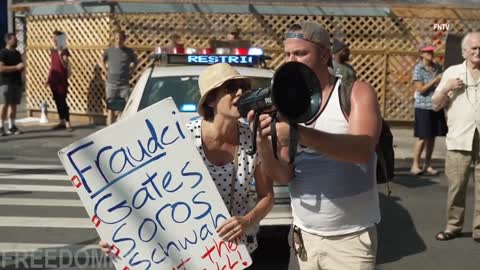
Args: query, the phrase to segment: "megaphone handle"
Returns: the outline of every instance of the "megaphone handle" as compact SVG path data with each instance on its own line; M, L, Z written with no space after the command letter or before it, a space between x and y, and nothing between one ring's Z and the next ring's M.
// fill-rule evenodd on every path
M296 153L298 140L297 136L298 130L298 124L296 123L290 122L290 132L289 151L289 164L291 164L294 162Z
M272 148L274 156L278 161L277 146L277 140L276 123L277 121L275 112L273 112L271 116L272 117L271 128L271 134Z
M251 156L253 156L256 152L256 140L258 125L259 121L259 117L260 113L259 112L255 112L255 116L253 125L252 144L252 149L247 151L247 154Z

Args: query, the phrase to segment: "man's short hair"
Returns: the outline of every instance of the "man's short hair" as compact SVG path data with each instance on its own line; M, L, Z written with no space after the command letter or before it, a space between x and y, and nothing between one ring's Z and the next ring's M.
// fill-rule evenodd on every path
M52 33L56 36L64 35L64 32L57 30L56 30Z
M6 33L4 36L4 41L6 42L12 38L12 37L16 37L16 34L14 33Z
M124 31L120 29L117 29L113 31L113 35L118 34L122 37L125 38L126 36L125 32Z

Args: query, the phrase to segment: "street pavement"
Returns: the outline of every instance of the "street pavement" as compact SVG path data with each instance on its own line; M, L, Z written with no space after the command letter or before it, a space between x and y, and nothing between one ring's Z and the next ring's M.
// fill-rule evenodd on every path
M99 239L57 157L57 151L75 141L99 130L102 126L76 124L74 132L50 130L53 124L41 125L34 119L25 119L17 125L26 132L24 134L0 138L0 269L107 269L111 268L96 246ZM396 270L413 269L470 270L479 269L480 261L480 244L474 242L471 237L473 194L473 185L471 181L468 190L465 233L462 237L448 242L439 242L434 239L434 234L444 227L447 184L443 174L437 177L414 177L409 174L413 145L412 131L408 128L393 128L396 157L396 177L391 185L392 196L387 196L385 185L379 185L382 220L379 226L378 270ZM265 227L261 229L259 254L257 269L285 269L288 262L288 248L286 243L288 227ZM444 139L439 139L434 154L434 165L442 171L445 152ZM62 258L61 262L51 258Z

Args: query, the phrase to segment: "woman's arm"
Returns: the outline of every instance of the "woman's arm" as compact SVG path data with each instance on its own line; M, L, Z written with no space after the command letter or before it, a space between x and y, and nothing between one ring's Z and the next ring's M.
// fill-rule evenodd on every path
M442 76L443 75L439 74L432 80L425 84L423 82L419 81L414 81L414 84L415 88L419 93L423 94L425 93L434 86L440 82Z
M249 223L252 224L260 222L271 210L273 206L273 201L274 197L273 190L273 182L271 178L267 176L264 172L264 167L258 164L255 171L255 184L258 201L256 205L246 216L250 221Z
M270 211L273 205L273 181L262 172L262 165L258 164L254 173L255 177L256 189L258 201L254 208L249 211L245 216L234 216L221 224L217 229L217 233L226 241L231 241L239 239L245 234L249 226L262 220Z

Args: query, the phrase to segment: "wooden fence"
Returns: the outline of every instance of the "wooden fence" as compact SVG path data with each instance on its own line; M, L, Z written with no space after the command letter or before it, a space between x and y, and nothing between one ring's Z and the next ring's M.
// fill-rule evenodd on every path
M68 101L73 114L77 115L101 118L105 115L104 88L105 71L99 67L103 52L111 43L113 29L119 27L127 33L127 45L135 50L139 60L139 64L131 81L133 86L141 73L150 63L147 57L155 46L165 45L173 32L181 35L187 47L208 47L208 40L212 35L221 40L232 26L238 26L242 32L242 38L251 40L255 45L263 47L272 58L268 65L274 69L283 62L282 44L283 36L288 27L298 20L314 20L320 22L332 35L349 43L352 51L351 63L357 71L359 78L372 84L377 92L383 115L387 120L394 121L409 122L413 120L413 91L411 79L413 67L418 59L417 48L418 44L426 42L433 43L437 48L437 61L442 63L446 37L446 32L433 31L433 23L446 23L450 25L449 33L463 33L480 29L479 21L456 19L445 20L395 16L379 17L316 16L246 14L165 13L137 13L125 14L98 13L94 14L27 16L27 108L33 112L38 110L41 102L47 100L53 111L55 106L48 88L44 85L49 65L49 50L51 33L57 29L67 32L73 74L69 81L70 85Z

